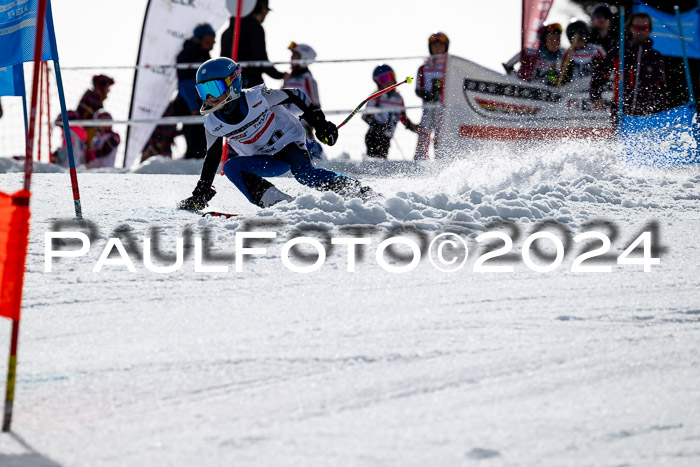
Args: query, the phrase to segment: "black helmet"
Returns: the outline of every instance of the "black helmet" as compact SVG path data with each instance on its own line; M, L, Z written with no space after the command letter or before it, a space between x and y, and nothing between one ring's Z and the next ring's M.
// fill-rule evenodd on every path
M605 3L599 3L592 8L591 14L591 18L601 17L609 20L613 20L613 15L611 10L609 6Z
M573 21L567 26L566 31L567 38L572 41L575 35L578 34L580 38L586 41L590 38L590 30L587 24L580 20Z

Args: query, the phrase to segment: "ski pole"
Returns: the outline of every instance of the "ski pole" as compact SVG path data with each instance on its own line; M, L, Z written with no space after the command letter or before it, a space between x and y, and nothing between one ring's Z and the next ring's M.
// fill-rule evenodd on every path
M361 102L349 115L344 121L337 126L337 128L340 128L346 124L354 115L358 113L361 108L368 102L373 99L405 83L412 83L412 78L408 76L405 80L395 84L389 87L376 92L371 95Z

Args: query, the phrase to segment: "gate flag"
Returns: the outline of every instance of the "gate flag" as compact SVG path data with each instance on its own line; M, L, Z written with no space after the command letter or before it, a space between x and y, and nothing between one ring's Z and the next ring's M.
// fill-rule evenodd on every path
M19 321L20 317L22 290L29 231L29 221L30 215L29 204L30 192L22 190L12 195L0 192L0 316Z
M643 3L635 3L633 7L633 13L647 13L652 19L652 31L650 36L653 40L653 48L663 55L677 57L683 57L680 42L677 21L675 15L660 11ZM686 47L687 57L696 59L700 58L700 43L698 39L700 38L700 6L680 14L681 20Z
M34 49L34 40L36 36L36 28L39 0L0 0L0 42L2 46L0 50L0 67L33 61ZM47 24L45 19L43 25L44 31L42 45L42 61L53 60L49 39Z

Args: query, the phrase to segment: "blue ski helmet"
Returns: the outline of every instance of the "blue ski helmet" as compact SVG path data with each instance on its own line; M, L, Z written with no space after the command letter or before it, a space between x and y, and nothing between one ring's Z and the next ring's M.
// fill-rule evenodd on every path
M199 95L203 102L200 112L203 115L216 111L222 107L227 103L236 99L240 96L242 89L241 66L229 58L225 57L220 57L204 62L198 69L196 75L196 88ZM225 94L227 98L213 107L207 103L207 96L218 98Z
M375 83L380 86L383 86L392 81L396 81L394 70L388 65L384 64L378 66L374 69L372 77Z

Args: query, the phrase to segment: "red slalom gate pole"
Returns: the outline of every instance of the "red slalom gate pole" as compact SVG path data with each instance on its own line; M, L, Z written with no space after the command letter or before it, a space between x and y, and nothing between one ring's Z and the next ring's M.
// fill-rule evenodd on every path
M237 10L235 23L234 28L234 34L232 42L232 51L231 56L234 61L236 61L237 57L239 41L240 26L241 20L242 6L243 0L238 0L237 5ZM225 164L228 158L229 148L226 138L224 138L223 141L222 157L221 160L222 166L222 170L221 174L223 175L223 164Z
M36 32L34 52L33 84L32 88L30 112L29 125L27 135L25 157L25 166L24 189L30 192L31 178L33 167L33 144L36 121L36 114L39 76L41 68L41 60L45 18L46 16L47 0L39 0L38 12L36 26Z
M47 0L39 0L38 11L35 30L36 34L35 38L33 79L29 126L27 134L25 157L25 166L24 189L29 193L31 182L31 177L33 169L33 148L34 131L36 124L36 113L38 90L38 83L41 67L41 59L44 28L47 6ZM12 331L8 369L8 376L6 390L6 396L2 430L5 432L10 431L13 409L19 330L19 318L12 320Z

